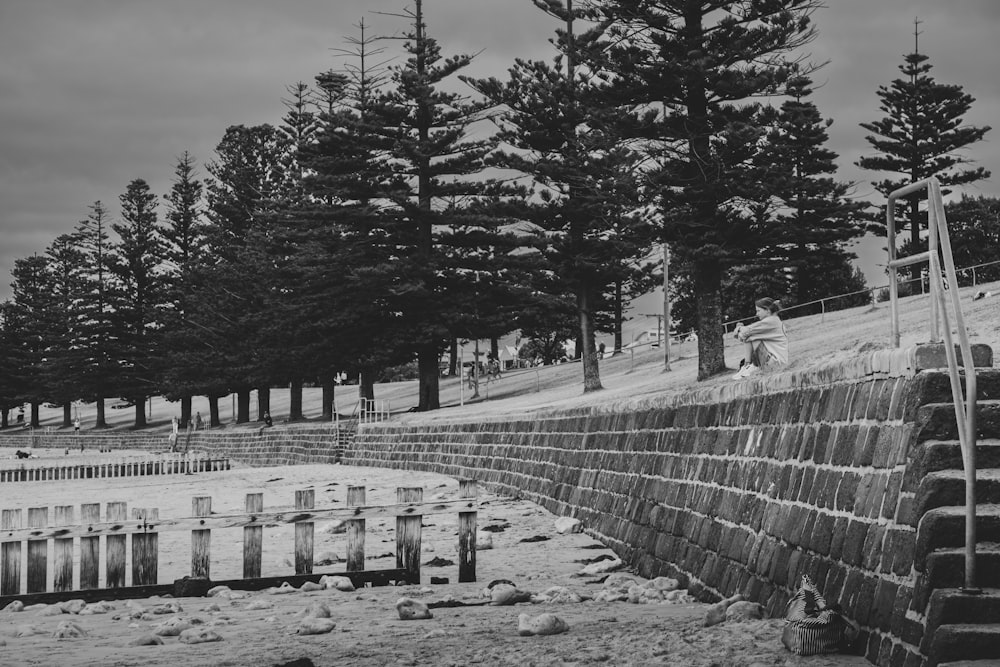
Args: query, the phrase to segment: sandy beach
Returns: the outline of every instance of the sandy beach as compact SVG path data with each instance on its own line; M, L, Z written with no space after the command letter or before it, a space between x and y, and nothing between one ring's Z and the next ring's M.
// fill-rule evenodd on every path
M613 557L613 553L585 533L558 534L553 515L532 503L480 492L479 529L488 531L493 548L477 551L477 582L457 584L457 514L424 517L421 585L369 587L350 592L333 589L275 594L265 591L235 593L230 597L107 599L107 613L84 615L62 612L59 605L31 607L19 612L0 611L1 664L13 666L100 665L168 665L175 667L278 665L307 658L313 665L707 665L865 665L863 658L851 656L794 657L779 642L782 620L729 621L709 628L702 627L708 604L694 602L646 604L591 600L602 588L603 575L579 576L586 565ZM348 485L365 485L368 505L394 503L396 486L423 486L425 499L458 497L458 482L453 478L427 473L332 465L312 465L265 468L234 467L231 471L160 477L9 483L0 486L0 508L20 508L115 501L159 510L161 518L190 516L192 497L211 495L213 514L240 513L247 493L263 492L265 511L292 507L295 490L314 488L317 508L344 506ZM510 606L490 606L483 590L495 579L509 579L519 590L536 596L558 585L584 599L579 602L525 602ZM241 576L242 529L213 530L211 572L214 581ZM168 583L190 572L191 534L180 532L159 535L159 583ZM263 576L283 576L293 574L293 527L282 526L264 529ZM394 520L369 520L366 533L366 570L395 567ZM315 566L315 573L342 573L346 537L318 521L315 532L315 560L341 562ZM129 646L136 638L151 635L169 618L215 632L221 641L184 644L175 636L162 636L163 645ZM548 636L519 636L518 615L556 614L570 626L566 633ZM320 603L328 609L335 629L319 635L299 634L303 613ZM404 596L431 605L433 618L402 621L395 603ZM68 621L86 634L76 638L52 637ZM170 601L180 606L170 613L158 614ZM430 584L431 577L448 577L449 584ZM4 451L2 465L16 465ZM446 601L460 606L436 607Z

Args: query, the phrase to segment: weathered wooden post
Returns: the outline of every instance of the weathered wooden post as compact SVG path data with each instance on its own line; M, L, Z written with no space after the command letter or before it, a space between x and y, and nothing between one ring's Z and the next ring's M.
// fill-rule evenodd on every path
M55 538L53 542L54 566L53 590L59 592L73 590L73 548L74 538ZM70 506L55 506L54 511L54 526L74 526L74 508Z
M262 548L262 526L245 526L244 531L243 578L259 578L261 574ZM246 495L245 504L245 511L249 514L263 512L263 493L251 493Z
M476 546L477 524L477 511L459 512L459 582L476 582ZM478 494L477 482L473 479L461 479L459 489L459 497L475 499Z
M47 584L47 538L40 539L29 539L27 547L27 593L45 592ZM29 508L27 514L27 528L46 528L48 519L48 507L39 507L37 508Z
M347 521L347 542L346 565L347 571L363 571L365 567L365 541L366 519L355 519ZM364 486L349 486L347 492L347 507L359 507L364 505L366 501L366 492Z
M422 516L407 514L397 515L396 522L396 567L406 570L407 583L416 584L420 583L421 531ZM397 503L401 504L423 501L423 489L419 487L397 487Z
M108 535L106 539L106 588L125 587L126 545L126 534ZM106 520L110 523L119 522L124 523L127 519L127 507L125 502L108 502L106 506Z
M97 589L99 584L99 566L100 536L85 536L80 538L80 589ZM100 503L81 504L81 524L86 525L100 523Z
M207 529L192 530L192 566L191 577L200 578L210 579L210 564L211 530ZM192 516L197 517L206 517L211 515L211 497L204 496L192 498Z
M0 548L0 586L0 595L13 595L20 594L21 576L21 541L4 542ZM15 510L0 510L0 530L16 530L22 528L22 512L19 508Z
M313 521L296 521L295 526L295 574L311 574L313 570L314 526ZM315 493L313 489L295 490L295 510L313 510Z
M148 521L158 520L158 508L132 508L133 519L142 522L143 531L132 533L132 586L156 585L158 577L158 534L152 530L152 526L148 526Z

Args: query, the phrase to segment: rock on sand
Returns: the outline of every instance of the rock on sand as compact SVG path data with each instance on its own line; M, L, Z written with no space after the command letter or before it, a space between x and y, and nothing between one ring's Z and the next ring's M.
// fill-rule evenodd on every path
M531 618L528 614L520 614L518 620L518 634L523 636L560 634L569 630L568 624L558 616L550 613L544 613Z
M397 612L401 620L416 620L429 619L433 617L431 612L427 605L419 601L403 597L396 604Z

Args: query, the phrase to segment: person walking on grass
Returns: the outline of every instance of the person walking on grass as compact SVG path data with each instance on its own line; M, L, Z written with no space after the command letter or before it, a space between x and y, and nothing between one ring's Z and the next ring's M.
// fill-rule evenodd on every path
M738 380L748 378L766 368L788 364L788 340L784 325L778 315L781 303L765 296L755 302L758 321L748 326L738 323L735 334L738 340L744 343L744 365L733 378Z

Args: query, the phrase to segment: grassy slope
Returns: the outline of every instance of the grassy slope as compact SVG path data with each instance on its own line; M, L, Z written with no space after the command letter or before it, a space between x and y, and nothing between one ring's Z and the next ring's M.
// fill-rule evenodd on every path
M480 398L472 401L467 386L464 391L465 406L458 406L463 397L457 378L442 378L440 388L441 411L419 414L406 412L417 403L417 382L409 381L376 386L376 398L387 401L395 419L418 421L523 414L537 409L566 408L621 402L667 392L681 391L690 386L708 386L732 381L728 373L697 384L696 343L685 343L671 346L671 372L663 372L663 350L648 348L601 361L601 378L604 390L582 394L582 371L578 363L507 372L500 381L480 386ZM794 319L787 322L792 359L789 368L798 369L889 346L889 304L880 304ZM1000 282L959 290L968 331L973 342L987 343L1000 355ZM929 297L919 296L901 300L902 346L929 341ZM166 432L172 416L179 415L179 405L159 398L153 398L149 432ZM305 417L312 421L320 420L321 389L305 389L303 400ZM105 415L112 429L129 429L134 421L134 409L108 409ZM288 391L274 388L271 393L271 413L278 423L288 414ZM340 414L349 414L356 400L356 386L346 386L336 391ZM41 426L63 431L62 410L41 408ZM226 428L259 428L259 422L237 426L231 423L231 397L220 400L220 416ZM743 352L730 334L725 338L727 364L735 368ZM92 404L79 407L83 431L92 426L96 408ZM202 397L195 397L193 407L207 419L209 403ZM991 298L972 301L973 294L980 290L994 293Z

